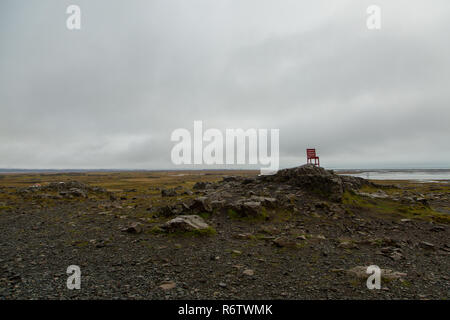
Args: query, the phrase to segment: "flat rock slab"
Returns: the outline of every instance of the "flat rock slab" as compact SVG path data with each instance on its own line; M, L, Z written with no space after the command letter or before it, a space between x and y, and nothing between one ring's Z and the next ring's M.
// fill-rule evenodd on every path
M187 231L202 230L207 229L210 227L200 216L196 215L181 215L165 223L162 227L165 230L169 232L183 231Z
M176 287L176 283L172 281L166 281L162 283L160 283L162 284L158 287L164 290L170 290Z

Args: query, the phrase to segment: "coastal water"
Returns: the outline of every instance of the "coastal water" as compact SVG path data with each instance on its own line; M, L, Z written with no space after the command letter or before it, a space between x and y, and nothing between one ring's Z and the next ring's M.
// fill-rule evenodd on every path
M433 170L369 170L360 170L356 171L356 170L344 172L337 171L338 174L343 174L352 176L361 177L366 179L379 180L415 180L425 182L440 182L444 180L450 180L450 170L438 170Z

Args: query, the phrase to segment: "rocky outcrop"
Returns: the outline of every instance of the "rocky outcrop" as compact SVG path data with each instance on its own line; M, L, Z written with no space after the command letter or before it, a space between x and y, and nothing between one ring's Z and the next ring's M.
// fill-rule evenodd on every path
M326 197L333 201L340 201L343 193L343 182L340 176L337 175L332 172L310 164L307 164L299 167L281 170L276 174L272 176L266 176L262 177L264 181L275 183L284 184L297 187L314 193L320 196Z
M318 167L311 164L307 164L298 167L280 170L274 175L261 177L262 181L271 183L275 183L288 185L298 187L306 191L331 200L337 202L341 201L344 190L356 190L360 188L364 185L371 184L367 180L357 177L337 175L333 170L327 170L321 167Z
M194 199L192 203L188 208L194 212L202 213L207 212L212 212L212 208L208 201L208 198L206 197L201 197Z
M44 192L56 192L60 196L66 198L75 198L79 197L83 198L87 198L89 193L102 193L111 194L104 189L100 187L94 187L84 183L76 181L68 181L66 182L52 182L45 185L35 185L18 190L19 194L24 194Z
M167 216L183 214L195 214L219 212L231 212L242 217L264 217L267 210L279 208L297 211L314 208L310 210L332 211L333 208L337 210L335 206L316 204L324 201L341 202L343 194L346 190L358 190L361 186L371 183L364 179L353 177L336 175L333 171L308 164L293 168L280 170L277 174L270 176L247 177L229 176L223 177L222 181L216 183L206 182L197 182L193 188L201 196L183 203L174 204L161 208L160 215ZM173 189L173 194L165 190L161 191L163 196L173 196L177 192Z

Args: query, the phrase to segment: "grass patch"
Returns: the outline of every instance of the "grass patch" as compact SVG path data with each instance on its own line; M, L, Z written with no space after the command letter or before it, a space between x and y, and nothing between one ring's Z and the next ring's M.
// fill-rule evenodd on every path
M212 213L208 212L200 212L202 213L198 213L197 215L206 220L207 219L209 219L211 217Z
M76 241L71 244L73 245L80 248L86 247L90 245L89 241Z
M236 211L232 209L228 209L227 213L230 218L232 219L236 219L236 220L241 218L241 217Z
M153 227L147 231L147 233L154 234L162 234L166 232L162 229L162 228L158 226L155 226Z
M418 219L450 224L450 215L443 214L427 206L420 204L407 205L388 199L373 199L360 196L352 192L346 191L343 196L343 203L351 208L365 208L383 214L392 214L401 216L405 218Z

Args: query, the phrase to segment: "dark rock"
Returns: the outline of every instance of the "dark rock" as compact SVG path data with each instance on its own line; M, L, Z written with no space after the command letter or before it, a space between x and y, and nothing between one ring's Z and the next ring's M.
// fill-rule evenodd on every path
M141 223L137 222L130 224L130 226L123 228L122 231L125 232L134 234L138 234L142 232L142 227Z
M210 183L199 181L201 182L196 182L193 187L194 190L203 190L207 188L210 184Z
M302 188L306 191L308 191L320 196L328 198L333 201L341 201L342 196L344 189L342 180L340 176L331 173L323 168L308 164L299 167L281 170L274 175L260 177L262 181L279 183Z
M238 177L234 176L226 176L224 177L223 178L223 182L225 182L238 181Z
M163 206L159 208L158 212L160 216L168 217L180 214L187 211L189 209L187 205L184 203L177 203L179 204L169 205Z
M245 216L256 216L260 214L261 212L262 207L260 202L252 201L248 201L250 202L244 202L241 207L241 213Z
M201 197L194 199L192 203L189 207L189 209L195 212L201 213L204 212L212 212L212 209L210 205L207 201L209 199L206 197Z

